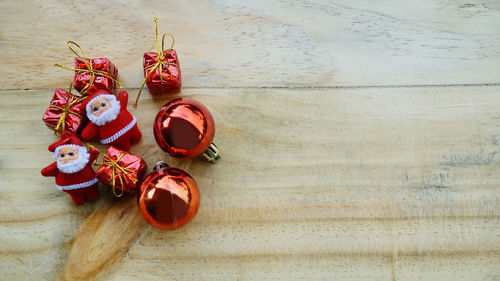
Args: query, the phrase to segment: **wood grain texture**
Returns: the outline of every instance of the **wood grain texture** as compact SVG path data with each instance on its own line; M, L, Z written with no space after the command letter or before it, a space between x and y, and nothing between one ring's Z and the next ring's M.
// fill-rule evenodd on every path
M151 128L155 112L169 97L152 100L147 94L137 111L133 109L145 137L131 152L144 156L150 166L157 160L164 159L173 165L187 170L198 181L202 194L200 211L193 221L185 227L173 232L158 231L134 219L138 211L130 204L111 198L109 190L103 188L104 198L81 208L74 207L67 196L53 187L53 179L39 177L39 170L50 161L50 153L45 151L53 136L39 120L43 110L42 104L52 92L43 90L2 92L2 127L9 137L2 139L2 178L15 188L1 189L1 251L6 259L2 264L3 278L28 279L36 275L48 279L58 277L63 267L62 277L84 276L104 280L169 277L173 280L256 279L329 279L334 276L358 280L417 280L421 279L480 280L499 277L500 238L499 231L500 195L497 188L499 183L498 126L500 96L498 87L440 87L434 88L281 90L277 89L185 89L181 95L199 100L210 108L218 124L215 142L223 149L224 159L215 165L209 165L202 160L182 161L166 157L154 143ZM121 240L124 231L134 233ZM22 204L17 197L24 193Z
M152 1L3 1L0 5L0 31L2 35L2 63L0 67L0 89L50 88L66 85L69 71L52 67L53 62L72 65L72 55L65 45L66 40L73 40L81 44L89 56L110 58L119 67L120 77L127 87L138 87L142 81L142 53L155 50L153 15L159 15L160 32L174 33L183 73L184 87L287 87L383 85L410 85L499 83L497 67L500 63L500 3L494 0L469 2L441 0L405 1L284 1L240 1L222 0L179 2Z
M495 1L450 1L442 0L404 1L188 1L94 1L78 2L52 1L4 1L0 3L0 234L0 280L460 280L500 280L500 124L500 51L500 5ZM46 147L55 139L40 119L56 87L67 87L73 73L51 66L55 62L71 65L71 54L64 45L67 40L77 41L91 57L107 56L118 66L120 78L133 98L142 80L142 52L154 50L153 15L159 15L160 31L175 33L185 83L181 94L153 98L145 91L138 109L131 109L145 137L130 152L143 157L150 168L160 159L191 174L200 185L201 203L199 212L192 222L177 231L158 231L143 221L137 210L134 196L114 199L108 187L101 186L102 199L75 207L68 196L55 188L53 178L42 178L39 171L53 159ZM169 157L156 146L151 129L156 112L166 101L181 95L199 100L213 112L217 128L215 140L224 157L214 166L200 159L185 161Z

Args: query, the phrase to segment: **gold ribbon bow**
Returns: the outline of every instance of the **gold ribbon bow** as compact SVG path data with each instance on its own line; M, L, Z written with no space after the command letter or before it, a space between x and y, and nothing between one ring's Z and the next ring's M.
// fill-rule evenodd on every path
M171 52L175 43L175 40L173 35L169 33L164 33L162 37L161 49L160 46L158 31L158 18L154 15L155 27L156 36L157 54L157 62L154 64L148 66L144 69L150 69L143 82L141 86L134 104L133 103L133 107L136 108L140 95L147 80L152 73L158 68L160 76L160 85L163 85L163 77L162 72L164 66L170 75L170 79L173 75L171 71L167 65L173 65L178 67L178 64L174 63L164 62L165 57ZM166 34L172 38L172 43L170 47L164 52L164 41Z
M67 41L67 45L70 50L85 63L87 69L82 69L72 68L56 63L54 65L65 69L74 71L82 73L85 72L89 72L91 76L89 81L81 91L80 90L81 95L85 95L87 90L89 86L93 84L96 75L104 76L112 80L117 83L117 84L121 89L123 86L118 80L111 76L111 74L105 71L98 70L94 69L91 62L89 63L86 58L84 52L80 46L76 43L72 41ZM71 45L75 45L80 50L81 54L76 51Z
M56 133L55 133L58 138L57 133L58 131L62 132L65 131L65 121L68 114L73 114L81 118L83 118L84 117L80 114L71 110L71 107L77 103L85 99L85 97L79 97L71 93L72 86L71 83L69 89L68 93L68 97L64 106L65 107L61 107L56 105L51 104L49 107L56 108L62 110L62 112L61 116L58 121L55 128ZM76 97L74 98L76 99L71 102L69 102L72 96Z
M96 150L106 158L107 158L109 162L104 162L104 158L102 163L98 163L97 165L107 166L111 166L112 168L112 184L111 182L113 194L117 197L121 197L124 193L123 188L124 190L124 186L123 179L120 173L117 173L117 170L121 171L124 175L128 177L128 179L134 183L134 184L137 183L137 179L133 178L129 173L135 173L133 170L121 167L118 163L120 160L125 154L125 152L122 152L119 157L115 160L114 160L109 156L92 145L91 144L87 144L87 146L91 148ZM119 194L116 193L116 182L115 177L117 174L122 188L121 191L123 191Z

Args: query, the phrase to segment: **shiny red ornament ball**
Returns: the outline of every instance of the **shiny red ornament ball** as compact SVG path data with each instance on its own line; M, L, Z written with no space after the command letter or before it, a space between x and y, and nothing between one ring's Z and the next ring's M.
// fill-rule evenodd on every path
M215 125L213 117L207 108L202 104L195 100L187 98L179 98L171 101L164 105L157 114L153 127L156 141L162 150L174 157L185 158L191 158L202 154L208 160L214 162L221 157L217 147L212 143L215 133Z
M196 214L198 210L200 202L200 196L198 187L194 179L188 174L182 170L175 168L171 168L162 162L158 162L153 172L146 177L141 184L138 191L138 206L141 213L146 221L158 229L171 230L181 227L190 221Z

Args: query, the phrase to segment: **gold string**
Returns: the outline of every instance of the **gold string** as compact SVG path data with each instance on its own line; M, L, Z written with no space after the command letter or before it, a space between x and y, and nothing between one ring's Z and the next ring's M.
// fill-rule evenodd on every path
M71 92L72 86L71 83L69 89L68 93L68 97L66 100L64 108L56 105L51 104L49 107L56 108L62 110L62 112L61 116L58 121L55 128L55 134L56 138L60 138L57 134L58 131L62 132L65 131L65 121L68 114L73 114L81 118L83 118L83 116L71 110L71 107L77 103L85 99L84 97L77 97L75 94L74 96ZM75 100L70 103L69 101L73 95L74 98L75 96Z
M154 16L155 26L156 43L157 49L157 62L144 68L146 69L150 69L143 82L140 88L133 107L136 108L141 93L147 80L154 71L158 68L160 76L160 84L163 88L163 74L162 76L163 66L167 70L170 75L169 79L171 79L173 75L170 69L169 70L169 65L173 65L178 67L179 65L175 63L164 62L165 57L171 52L175 43L175 39L173 35L169 33L163 33L161 47L160 49L160 43L158 33L158 20L157 16ZM172 43L170 47L164 52L164 41L166 34L172 38Z
M109 162L104 162L104 158L102 163L97 164L99 165L110 166L112 167L112 188L113 194L117 197L121 197L124 193L124 185L122 177L120 173L117 173L116 169L120 170L123 174L129 178L134 184L137 183L137 179L133 178L129 173L134 173L134 171L130 169L124 168L119 165L118 162L125 154L125 152L122 152L120 156L115 160L114 160L109 156L92 145L91 144L87 144L87 146L91 148L96 150L106 158L107 158ZM119 194L116 193L116 182L115 178L117 174L120 182L121 190L122 192Z
M92 64L88 62L85 56L83 49L76 43L72 41L67 41L67 45L70 50L78 57L83 61L87 68L88 69L82 69L72 68L56 63L54 63L55 66L81 73L86 72L90 73L91 77L88 82L85 86L80 92L84 96L90 85L92 85L95 80L95 75L104 76L112 80L117 83L117 84L121 89L123 86L118 80L111 76L111 74L105 71L93 69ZM75 45L80 50L81 54L76 51L71 45Z

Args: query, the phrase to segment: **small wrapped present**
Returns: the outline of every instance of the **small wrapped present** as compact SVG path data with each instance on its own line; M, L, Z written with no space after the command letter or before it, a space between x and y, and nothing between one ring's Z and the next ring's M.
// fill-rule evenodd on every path
M179 61L175 50L170 48L169 50L161 51L161 55L155 52L150 52L144 53L143 61L144 71L144 76L147 77L146 84L151 94L157 94L173 92L178 92L181 87L181 73L179 65Z
M134 107L136 107L140 95L145 83L152 94L171 93L179 92L181 88L181 73L178 56L176 52L173 48L175 40L172 34L166 33L162 35L161 48L158 33L157 16L154 17L155 24L157 52L145 52L143 58L144 76L145 78L140 88ZM164 45L164 41L166 34L172 38L172 43L170 47L165 50Z
M78 135L87 122L85 105L84 107L82 103L84 98L79 96L73 95L70 88L69 92L59 88L56 89L50 104L43 116L42 119L49 128L53 128L57 132L62 132L66 130L70 131L75 134Z
M122 85L117 79L118 71L114 64L108 58L96 58L92 59L86 58L84 52L78 44L72 41L68 41L66 46L78 57L75 57L75 68L71 68L57 63L53 65L66 69L75 71L73 87L79 91L82 96L86 95L89 87L93 86L111 93L115 93L117 84L121 89ZM80 53L75 50L72 45L76 46L80 51Z
M96 176L101 183L108 185L112 187L113 193L116 197L121 197L125 191L126 192L134 193L137 187L138 182L143 175L147 168L147 165L142 158L116 148L112 146L110 146L106 154L100 151L104 158L102 163L98 164L100 166L97 171ZM121 193L117 193L116 189L121 190ZM89 144L89 147L96 149L96 148Z
M73 86L76 89L80 92L85 89L87 85L95 86L96 88L105 90L111 93L114 93L116 89L116 80L118 73L118 71L114 64L107 58L97 58L91 59L85 58L85 60L79 57L75 57L75 69L83 70L85 71L75 71ZM91 72L94 71L94 74ZM103 74L105 73L110 75Z

